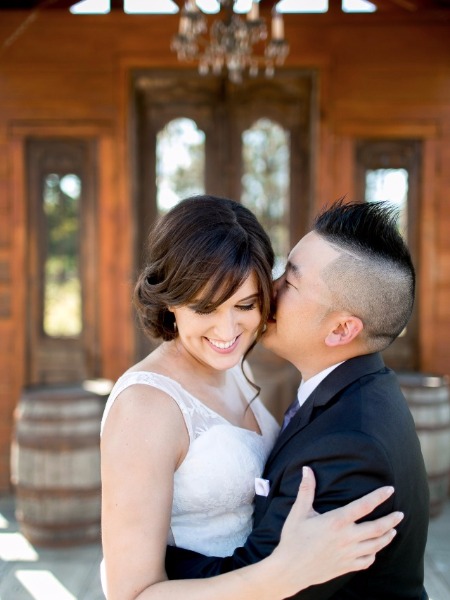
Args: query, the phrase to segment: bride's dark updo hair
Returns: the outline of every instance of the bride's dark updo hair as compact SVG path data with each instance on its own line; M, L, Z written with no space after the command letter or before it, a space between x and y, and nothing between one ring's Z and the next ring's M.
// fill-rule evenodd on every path
M272 295L272 271L274 260L274 253L268 236L251 211L235 201L213 196L203 195L187 198L179 203L156 222L149 235L145 265L138 278L134 293L134 303L145 333L152 338L161 338L166 341L174 339L177 335L174 325L174 315L168 308L189 304L196 310L212 310L232 296L250 274L255 273L258 285L259 299L262 318L258 331L258 339L269 315Z

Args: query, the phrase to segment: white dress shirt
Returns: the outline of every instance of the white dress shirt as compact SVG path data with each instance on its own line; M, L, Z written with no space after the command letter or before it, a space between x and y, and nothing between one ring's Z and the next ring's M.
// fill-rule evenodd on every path
M300 406L301 407L311 394L325 378L325 377L341 364L346 361L342 361L321 371L309 379L305 381L301 381L297 394L297 396Z

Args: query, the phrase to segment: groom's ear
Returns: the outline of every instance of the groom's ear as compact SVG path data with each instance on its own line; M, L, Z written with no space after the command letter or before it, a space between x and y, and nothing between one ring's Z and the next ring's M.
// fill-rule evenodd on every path
M360 318L347 314L341 314L339 320L335 324L332 330L328 334L325 339L325 344L330 347L345 345L353 341L363 330L363 323Z

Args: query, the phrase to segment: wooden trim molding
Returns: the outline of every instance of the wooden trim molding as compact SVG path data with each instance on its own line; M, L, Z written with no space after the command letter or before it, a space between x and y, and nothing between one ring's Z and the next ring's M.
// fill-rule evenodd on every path
M438 276L436 272L437 258L438 251L436 226L439 218L436 197L437 192L435 183L437 159L439 153L436 140L425 140L423 148L423 156L421 186L421 211L419 223L420 254L419 259L421 266L420 277L417 283L417 294L420 298L419 313L419 337L420 341L419 354L420 369L425 372L434 372L436 368L436 336L438 332L435 309L436 305L436 288Z
M115 125L112 121L89 121L83 120L81 121L73 120L51 121L45 120L19 120L15 121L11 121L8 126L8 136L14 138L23 138L36 136L43 137L49 137L53 136L62 137L66 136L71 137L97 137L110 136L114 133Z
M344 119L336 124L335 133L341 135L357 137L372 138L376 139L386 137L399 139L404 138L412 139L413 138L423 139L439 137L440 129L439 122L435 120L410 120L406 121L390 120L372 120L350 119Z

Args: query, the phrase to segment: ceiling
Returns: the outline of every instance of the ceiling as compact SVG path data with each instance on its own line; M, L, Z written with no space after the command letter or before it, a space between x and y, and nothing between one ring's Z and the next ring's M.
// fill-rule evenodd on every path
M371 2L377 5L379 12L390 11L416 13L422 13L432 11L439 11L443 9L450 10L450 0L371 0ZM75 4L77 0L0 0L0 10L24 10L47 9L68 9L71 5ZM123 0L111 0L111 9L123 9ZM277 0L260 0L261 7L271 7L277 3ZM181 7L185 4L185 0L173 0ZM330 0L330 4L335 4L335 0Z

